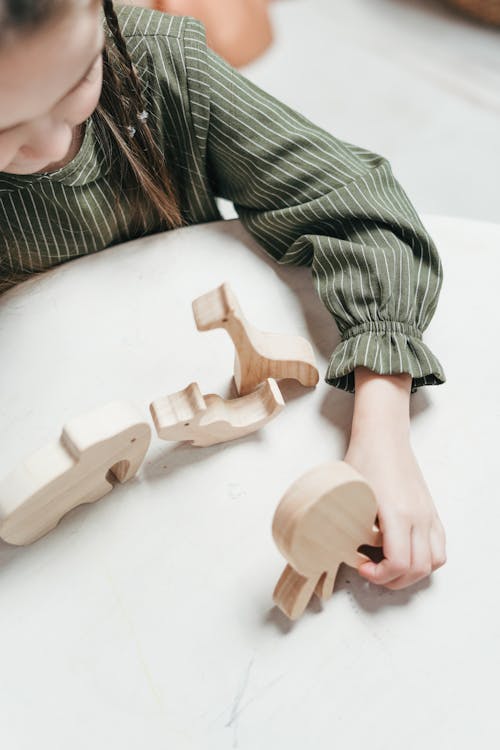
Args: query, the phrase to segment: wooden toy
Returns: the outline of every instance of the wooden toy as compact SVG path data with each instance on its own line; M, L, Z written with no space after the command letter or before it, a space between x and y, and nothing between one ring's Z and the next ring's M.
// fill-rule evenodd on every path
M78 505L96 501L112 490L111 475L122 483L133 477L139 469L150 443L151 429L130 405L119 402L113 402L103 407L72 419L63 429L60 439L35 453L25 460L8 476L0 482L0 537L11 544L20 545L29 544L53 529L67 512Z
M250 394L260 382L268 378L280 379L285 378L294 378L307 387L315 386L320 378L316 367L314 353L310 344L306 339L298 336L261 332L250 324L244 317L236 297L228 283L224 284L193 301L193 313L198 330L203 331L224 327L232 339L235 347L234 377L237 390L240 395Z
M380 546L382 541L380 532L374 524L377 510L375 496L369 485L353 467L341 461L323 464L307 472L289 488L276 509L272 527L273 536L278 547L289 563L286 567L276 586L273 596L274 602L292 621L301 616L314 593L324 601L332 595L338 568L342 562L356 568L369 558L357 551L361 545Z
M270 378L252 394L232 400L226 400L215 394L202 395L197 383L190 384L186 389L155 401L149 406L158 435L161 439L177 441L191 440L194 446L208 446L236 439L259 429L280 413L284 406L282 395L276 382Z

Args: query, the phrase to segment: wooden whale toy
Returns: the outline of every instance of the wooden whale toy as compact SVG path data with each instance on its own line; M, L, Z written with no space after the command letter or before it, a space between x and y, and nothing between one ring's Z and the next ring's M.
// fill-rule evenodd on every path
M215 394L202 395L198 383L193 383L181 391L154 401L150 406L151 412L158 436L163 440L183 441L190 440L194 446L204 447L236 439L260 429L280 413L284 406L284 402L278 386L270 377L257 390L246 396L230 400L226 400Z

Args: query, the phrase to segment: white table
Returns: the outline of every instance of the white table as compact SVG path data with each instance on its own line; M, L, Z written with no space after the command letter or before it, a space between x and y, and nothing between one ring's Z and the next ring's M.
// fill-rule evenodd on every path
M25 549L0 544L0 707L2 747L11 750L125 750L324 749L460 748L495 745L499 729L497 689L500 625L497 553L500 516L497 478L500 405L498 335L499 226L428 216L426 221L442 252L446 280L438 311L425 338L445 365L449 383L420 390L412 399L414 446L447 530L449 562L431 580L399 593L368 585L351 569L343 568L333 599L323 608L314 605L293 627L272 605L271 592L284 564L271 539L270 524L276 504L291 482L316 463L342 457L354 397L324 384L325 362L339 336L312 286L309 269L281 268L267 258L236 221L194 227L130 243L66 265L5 295L0 301L1 476L7 473L22 457L55 438L68 418L117 398L135 403L149 420L149 401L198 381L202 391L230 395L233 349L225 331L197 332L191 314L191 300L228 279L249 319L261 329L306 334L317 351L322 378L313 392L287 382L285 411L259 434L205 450L160 441L155 435L139 476L94 505L77 508L50 534Z

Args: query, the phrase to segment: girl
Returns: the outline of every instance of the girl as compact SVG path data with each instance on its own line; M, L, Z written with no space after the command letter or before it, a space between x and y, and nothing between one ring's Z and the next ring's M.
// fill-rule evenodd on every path
M220 219L215 197L231 199L244 225L279 264L310 264L320 298L334 317L343 338L330 359L325 381L355 394L352 430L345 458L369 480L377 495L379 520L384 538L384 560L362 564L359 571L367 580L399 590L428 575L445 562L445 534L410 444L409 395L420 386L445 382L442 366L421 338L436 308L442 281L441 263L435 248L386 161L380 156L337 140L250 83L206 46L202 24L192 19L128 7L115 13L111 0L0 0L0 278L3 290L32 273L147 233Z

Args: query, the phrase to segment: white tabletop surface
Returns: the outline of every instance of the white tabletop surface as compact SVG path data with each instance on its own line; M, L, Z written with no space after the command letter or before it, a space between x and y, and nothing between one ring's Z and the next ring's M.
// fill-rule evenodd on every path
M249 320L261 329L306 335L317 352L321 378L316 390L306 390L288 380L283 387L287 408L261 432L231 443L204 449L159 441L155 434L139 476L94 505L77 508L51 533L31 546L16 548L0 542L0 736L4 749L99 750L199 750L304 748L358 750L475 747L494 748L500 726L498 710L500 615L497 559L500 507L497 476L500 409L498 326L500 226L429 216L425 220L440 248L446 273L440 304L425 338L443 362L449 380L444 386L423 388L412 397L413 444L447 530L449 562L428 581L398 593L369 585L352 569L342 568L333 598L322 608L315 604L292 626L272 605L271 592L284 564L271 538L270 527L275 506L290 483L313 465L343 455L354 397L324 384L326 361L339 335L317 296L307 268L282 268L267 258L236 221L197 226L131 243L68 264L0 298L0 476L9 472L24 456L58 437L62 425L70 418L116 398L135 403L150 422L148 403L196 380L204 393L231 394L233 346L225 331L197 332L190 301L226 280L231 283Z

